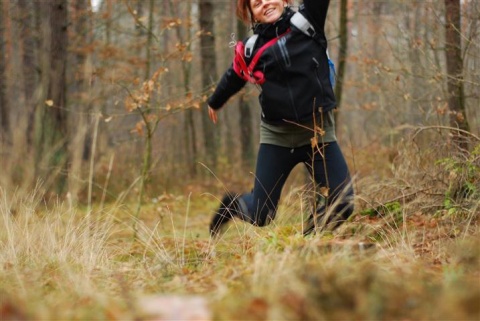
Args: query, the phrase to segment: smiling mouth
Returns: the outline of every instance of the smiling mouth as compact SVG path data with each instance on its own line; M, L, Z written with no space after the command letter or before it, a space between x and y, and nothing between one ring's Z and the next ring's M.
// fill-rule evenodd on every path
M264 15L267 16L274 12L274 11L273 7L272 9L268 9L266 10Z

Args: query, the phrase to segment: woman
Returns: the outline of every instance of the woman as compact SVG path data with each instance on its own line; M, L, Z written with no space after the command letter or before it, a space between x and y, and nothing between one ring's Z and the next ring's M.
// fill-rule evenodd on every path
M291 0L237 0L237 14L244 22L252 24L255 37L252 54L243 53L243 42L237 48L234 63L224 74L212 96L208 100L208 111L210 119L217 124L217 111L249 81L261 86L260 103L262 110L260 145L258 152L254 187L252 192L239 195L228 194L223 197L220 207L214 215L210 225L210 233L214 237L233 216L257 226L264 226L274 219L282 189L292 169L299 163L304 163L315 182L322 204L318 203L309 220L310 225L303 233L308 234L320 226L334 229L353 213L353 191L347 164L336 141L333 111L336 103L330 79L328 60L326 50L327 44L324 27L330 0L305 0L294 19L295 12L289 7ZM302 17L306 18L308 33L292 22ZM251 71L245 69L254 59L258 59Z

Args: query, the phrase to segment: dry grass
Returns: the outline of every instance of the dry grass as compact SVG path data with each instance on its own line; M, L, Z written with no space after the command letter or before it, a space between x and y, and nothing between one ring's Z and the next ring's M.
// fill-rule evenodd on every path
M303 238L300 213L308 213L305 191L293 188L285 197L275 223L261 230L237 221L218 239L210 240L207 233L208 219L217 202L214 196L196 193L187 196L163 195L143 207L138 226L137 238L133 239L133 211L124 205L96 208L89 215L81 208L60 200L54 205L43 203L39 190L35 188L29 193L0 190L0 291L1 295L0 312L3 320L51 320L122 319L145 320L141 307L145 296L154 294L175 295L199 295L207 300L215 320L477 320L480 316L480 300L479 173L462 171L469 166L478 166L478 155L465 158L457 169L444 162L436 162L438 150L427 150L420 156L412 146L400 150L388 179L373 181L366 178L357 180L357 214L337 231ZM462 186L462 180L472 183L470 194L460 196L454 189Z

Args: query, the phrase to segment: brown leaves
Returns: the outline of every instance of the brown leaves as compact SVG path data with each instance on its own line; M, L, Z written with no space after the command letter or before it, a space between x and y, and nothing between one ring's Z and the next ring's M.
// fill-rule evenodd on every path
M314 131L314 137L311 138L311 147L314 148L318 147L319 143L320 143L319 139L319 135L321 137L325 136L326 133L324 129L318 126L315 126Z
M445 103L437 107L437 111L436 109L438 115L445 115L447 113L448 109L448 103L445 102Z
M456 119L458 123L463 123L465 121L465 117L463 113L459 112L457 112L456 115Z
M317 136L315 136L311 138L311 146L312 148L316 148L317 147L319 142L318 143L318 139Z
M247 314L251 319L252 320L267 320L268 316L269 305L268 303L265 299L261 298L253 298L250 302L247 307Z
M173 113L179 110L191 108L200 109L206 98L198 95L195 96L191 93L187 93L184 97L173 99L159 99L155 94L160 92L161 84L159 80L162 75L170 71L165 67L159 67L149 80L142 82L137 78L133 81L133 85L140 87L131 91L128 90L128 94L124 102L126 110L130 113L137 112L142 116L142 120L136 123L135 127L130 131L141 136L145 135L145 129L149 133L154 131L159 120L167 114ZM180 41L175 46L177 51L169 57L174 58L179 58L183 62L190 63L194 58L193 53L190 51L191 41L184 42ZM165 22L168 28L176 27L183 22L179 19L167 19ZM155 116L150 115L156 111ZM156 124L149 126L153 122ZM137 63L131 63L133 66Z
M378 103L374 101L375 102L367 102L361 105L360 107L362 110L369 111L376 110L378 106Z
M122 55L122 51L121 49L111 45L106 45L101 47L100 46L99 53L98 51L99 56L102 60L115 59L120 59L118 58Z
M180 52L183 52L187 50L188 46L188 44L186 43L178 43L175 45L176 49Z
M153 92L160 87L158 80L161 75L168 72L168 68L161 67L156 71L150 79L146 81L142 84L141 88L131 93L125 100L125 106L127 111L131 112L148 105L152 96Z
M321 195L326 198L328 198L329 194L329 188L327 187L320 187L319 191L320 195Z
M321 137L325 136L325 132L326 133L324 129L318 126L316 126L315 129L315 133L321 136Z
M136 133L135 132L140 136L143 136L144 132L144 130L145 122L143 121L139 121L141 122L137 122L134 129L131 130L132 133Z
M438 106L436 110L436 113L441 116L447 115L452 116L454 116L456 120L456 122L461 123L463 123L465 120L465 115L461 112L453 111L449 110L449 106L447 102L444 102L444 103Z
M191 62L193 59L193 55L191 51L187 51L182 57L182 61L189 62Z
M162 23L162 28L168 30L179 26L182 24L182 20L178 18L164 18L163 22Z
M25 313L24 314L24 309L22 309L18 306L8 301L4 296L0 305L0 320L15 320L20 321L27 320L29 319Z
M307 307L308 303L306 302L305 297L293 292L286 292L280 299L282 305L294 312L294 316L298 318L300 320L304 320L308 319Z

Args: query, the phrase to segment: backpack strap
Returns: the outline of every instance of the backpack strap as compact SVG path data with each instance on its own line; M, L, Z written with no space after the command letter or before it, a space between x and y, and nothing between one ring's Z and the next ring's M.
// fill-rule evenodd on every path
M258 39L258 34L254 34L249 38L245 44L244 53L245 58L250 59L253 53L257 39Z
M237 75L241 78L254 84L263 84L265 81L264 73L258 70L254 71L255 67L264 51L268 48L276 43L280 38L290 31L289 28L286 32L272 39L259 48L247 66L245 58L251 58L256 42L258 38L258 35L254 35L249 38L246 42L246 44L240 41L236 44L235 49L235 54L233 64L233 69Z
M299 30L306 35L310 37L315 38L316 37L316 33L315 29L311 23L306 19L304 15L299 12L296 12L291 18L290 23Z

